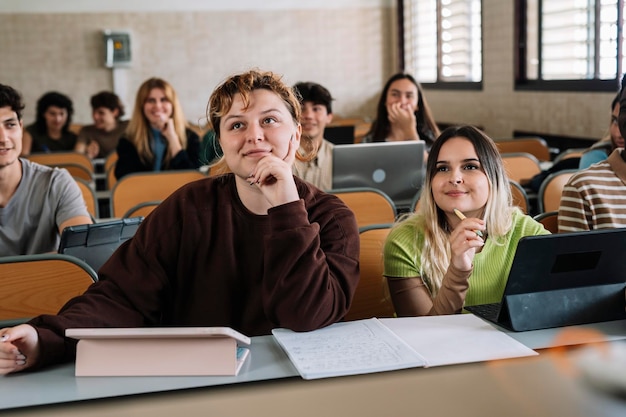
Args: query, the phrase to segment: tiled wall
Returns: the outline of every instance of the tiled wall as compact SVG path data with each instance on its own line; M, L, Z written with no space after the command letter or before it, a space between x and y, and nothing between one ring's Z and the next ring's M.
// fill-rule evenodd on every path
M75 101L77 122L90 122L89 96L99 90L115 88L130 108L138 84L150 76L160 76L171 82L179 92L187 118L195 122L203 117L207 100L214 86L231 73L253 67L273 70L284 75L289 84L305 80L317 81L328 87L335 97L334 110L337 115L373 117L379 92L387 77L395 71L394 0L298 2L294 3L274 1L254 3L255 9L217 10L143 12L139 11L59 12L0 12L0 82L10 84L21 90L28 105L25 114L26 123L33 120L36 99L45 91L55 89L69 94ZM514 88L514 27L513 0L483 0L484 46L484 78L482 91L452 91L428 90L426 94L437 120L444 122L464 122L482 125L492 137L508 137L515 129L573 136L600 137L608 126L612 93L517 92ZM103 66L103 45L100 32L106 28L131 30L134 60L131 68L112 71ZM151 4L167 9L172 3L154 0ZM41 0L34 2L47 5L73 2L64 0L49 4ZM281 5L265 10L258 4ZM231 0L232 4L247 3L242 0Z

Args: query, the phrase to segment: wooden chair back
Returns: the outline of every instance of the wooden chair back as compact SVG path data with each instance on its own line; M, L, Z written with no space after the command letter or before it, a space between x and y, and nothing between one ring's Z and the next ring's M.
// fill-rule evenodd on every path
M87 170L84 166L76 164L70 163L65 164L59 164L54 166L61 169L66 169L72 177L81 179L89 183L94 183L94 172Z
M207 177L197 170L181 170L179 171L169 171L138 173L130 174L121 178L115 185L111 192L111 209L112 217L121 217L125 214L133 207L140 203L164 200L171 194L182 186L190 182Z
M383 224L360 228L360 280L356 290L352 304L344 319L346 321L364 319L374 317L394 317L395 313L391 300L388 294L386 281L383 276L383 246L392 224Z
M518 153L522 152L529 153L534 156L540 161L550 161L551 159L550 150L546 142L543 138L535 137L529 137L525 138L497 139L496 138L495 143L501 154L508 153Z
M392 223L395 219L397 213L395 205L391 199L383 192L374 188L362 187L350 188L329 190L329 192L337 196L354 212L358 226L361 227L374 224Z
M547 230L554 234L558 233L558 211L552 211L548 212L540 213L532 218L542 224L545 228Z
M99 209L96 195L94 190L91 184L84 180L80 178L74 177L75 180L80 189L88 211L93 220L99 218Z
M126 211L122 217L124 218L139 217L137 216L147 217L163 200L157 200L155 201L148 201L137 204Z
M563 189L565 185L577 170L571 169L573 170L563 170L555 172L544 179L540 186L538 193L538 212L541 213L554 211L558 211L560 206L560 201Z
M58 166L62 165L73 164L81 166L93 176L94 168L92 161L84 154L76 152L52 152L50 153L37 153L28 155L27 158L32 161L47 166Z
M562 161L563 160L571 158L580 158L582 155L588 148L570 148L558 154L555 159L554 158L553 164L557 164L557 163Z
M513 205L517 206L521 209L524 214L528 214L529 210L529 199L527 194L523 187L518 183L512 180L509 180L512 197L512 201Z
M529 182L535 175L541 172L541 168L538 159L531 154L522 152L520 153L506 153L502 154L503 163L509 179L521 184L522 186Z
M24 319L43 314L56 314L63 305L72 298L83 293L93 282L97 281L97 276L93 269L84 262L74 257L58 254L43 254L39 255L28 255L0 257L0 320L7 320Z

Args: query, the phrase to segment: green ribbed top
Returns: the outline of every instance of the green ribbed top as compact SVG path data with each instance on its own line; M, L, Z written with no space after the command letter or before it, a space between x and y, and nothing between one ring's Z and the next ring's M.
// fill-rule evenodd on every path
M499 241L503 244L495 244L494 239L488 238L481 252L477 253L474 258L474 268L469 280L469 286L465 302L465 306L497 302L501 300L518 242L523 236L550 234L542 225L516 209L513 214L513 225L510 231ZM384 275L393 278L406 278L420 276L421 263L420 259L424 236L417 228L415 221L410 220L404 222L390 232L384 247ZM429 285L428 279L423 280Z

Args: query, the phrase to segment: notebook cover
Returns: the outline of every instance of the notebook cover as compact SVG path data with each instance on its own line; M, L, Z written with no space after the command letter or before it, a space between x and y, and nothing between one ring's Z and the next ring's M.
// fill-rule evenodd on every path
M238 341L243 344L250 344L250 339L229 328L146 328L132 329L68 329L65 335L78 339L75 376L205 376L236 375L247 355L238 358Z

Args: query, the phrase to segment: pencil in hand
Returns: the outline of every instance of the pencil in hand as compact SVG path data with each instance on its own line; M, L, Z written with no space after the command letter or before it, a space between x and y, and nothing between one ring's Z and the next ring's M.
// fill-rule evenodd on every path
M456 208L454 208L454 212L460 220L462 220L466 219L466 217L461 211ZM477 234L476 235L482 238L483 237L483 233L479 230L475 230L473 231Z

